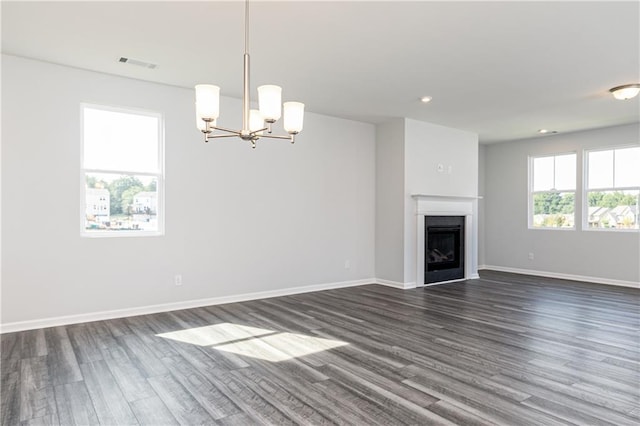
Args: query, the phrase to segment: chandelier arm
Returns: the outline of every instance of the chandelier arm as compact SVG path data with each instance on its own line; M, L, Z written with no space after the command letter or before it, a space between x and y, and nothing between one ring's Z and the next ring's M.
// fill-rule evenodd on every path
M252 135L256 134L260 132L264 132L265 130L271 133L270 128L271 127L265 127L251 132Z
M210 126L210 129L213 129L222 131L234 134L231 136L237 136L241 135L242 132L240 131L230 129L222 127L214 126Z
M224 135L210 135L206 138L208 139L219 138L224 138L237 137L240 135L236 134L226 134Z
M294 135L290 135L286 136L282 135L260 135L260 138L282 139L290 140L293 141L294 137Z

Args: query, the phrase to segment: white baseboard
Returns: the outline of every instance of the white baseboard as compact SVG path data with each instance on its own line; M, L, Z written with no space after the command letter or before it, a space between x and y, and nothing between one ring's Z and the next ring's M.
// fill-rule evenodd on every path
M416 282L405 283L382 279L371 278L367 279L305 286L219 297L168 303L131 308L39 319L0 324L0 334L42 328L142 315L185 309L254 300L327 290L373 284L378 284L404 290L416 288ZM636 288L640 288L640 283L636 282L577 275L523 269L489 265L479 265L478 270L491 270L521 274L621 286ZM479 278L475 273L470 279Z
M376 278L375 283L378 284L387 286L400 289L411 289L416 288L416 284L415 282L411 282L405 283L388 280Z
M594 283L612 285L635 288L640 288L640 282L628 281L597 277L568 274L544 271L532 270L499 266L491 265L482 265L478 269L490 270L520 274L553 278Z
M169 303L98 312L32 320L0 324L0 334L42 328L96 321L142 315L214 305L277 297L312 292L357 286L377 283L376 278L341 282L305 286L236 295Z

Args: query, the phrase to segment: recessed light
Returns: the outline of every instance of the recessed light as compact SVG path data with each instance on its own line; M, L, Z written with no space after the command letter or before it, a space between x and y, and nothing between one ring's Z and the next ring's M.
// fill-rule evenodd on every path
M432 99L432 97L430 96L424 96L420 98L420 101L423 103L429 103Z
M558 132L554 130L542 129L541 129L537 131L539 132L537 133L542 134L554 134Z

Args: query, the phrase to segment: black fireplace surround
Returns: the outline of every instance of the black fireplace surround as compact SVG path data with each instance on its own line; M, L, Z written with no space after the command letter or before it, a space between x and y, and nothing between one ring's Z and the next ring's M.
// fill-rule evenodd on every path
M465 233L465 216L425 216L425 263L424 284L428 284L459 279L464 279L464 263L465 251L464 247Z

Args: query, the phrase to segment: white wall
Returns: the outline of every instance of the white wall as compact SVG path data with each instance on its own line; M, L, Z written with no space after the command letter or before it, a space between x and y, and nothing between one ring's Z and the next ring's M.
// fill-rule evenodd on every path
M305 127L294 146L284 141L261 140L254 151L246 143L231 139L204 144L194 125L194 96L191 90L112 76L2 55L2 324L8 323L321 284L349 282L374 278L375 178L375 126L309 113L305 116ZM166 148L166 235L161 237L131 238L81 238L79 234L80 172L80 102L139 108L161 112L165 118ZM238 100L222 98L220 125L236 128L240 123L241 106ZM174 274L182 274L184 284L180 287L172 285ZM43 204L49 214L41 215Z
M478 135L471 132L414 120L406 119L406 182L406 189L408 194L423 193L421 194L475 197L478 189ZM438 172L437 167L438 163L444 166L444 172Z
M636 124L602 129L492 145L486 146L485 175L485 264L489 267L493 266L545 273L564 274L589 278L605 282L611 281L637 285L640 280L640 234L629 232L583 231L579 225L576 230L528 230L527 212L528 156L576 151L577 155L577 175L582 177L583 149L639 143L640 137L640 126ZM578 178L576 221L580 222L582 215L582 181ZM528 253L534 253L534 260L528 260Z

